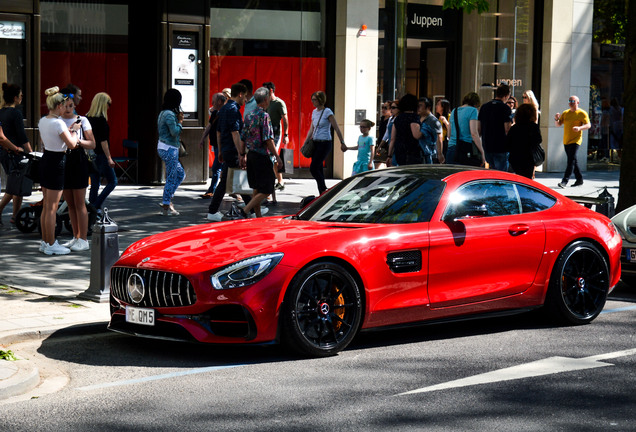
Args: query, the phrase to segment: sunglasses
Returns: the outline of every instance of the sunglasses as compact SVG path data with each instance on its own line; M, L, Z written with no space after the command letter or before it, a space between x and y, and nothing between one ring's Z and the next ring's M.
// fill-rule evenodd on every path
M395 106L391 106L391 109L396 109L399 107Z
M571 99L567 102L570 103L577 103L578 101Z
M385 110L390 109L390 107L386 106L382 106L382 109Z

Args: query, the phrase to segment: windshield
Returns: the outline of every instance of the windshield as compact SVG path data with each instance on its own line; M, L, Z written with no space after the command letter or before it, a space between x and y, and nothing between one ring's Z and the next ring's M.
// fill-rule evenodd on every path
M400 172L390 173L386 172L382 175L366 175L352 177L340 183L298 214L298 219L316 221L360 223L385 223L390 224L424 222L429 221L438 203L445 186L445 182L435 179L428 179L409 173Z

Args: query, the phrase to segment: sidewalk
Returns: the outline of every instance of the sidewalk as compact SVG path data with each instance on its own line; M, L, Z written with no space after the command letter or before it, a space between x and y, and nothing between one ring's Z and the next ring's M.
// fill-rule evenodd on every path
M86 290L89 284L91 255L90 251L61 256L46 256L38 251L40 238L38 232L23 234L9 223L8 208L3 219L5 225L0 227L0 240L3 244L0 268L0 349L6 349L11 344L31 339L44 338L58 330L84 326L100 326L105 328L109 319L109 306L107 302L102 303L80 300L76 297ZM201 199L200 195L206 191L208 185L184 185L178 189L173 203L182 215L164 217L159 206L163 189L159 186L141 186L119 185L105 202L111 217L119 226L119 248L121 252L133 242L153 234L181 227L207 223L206 216L209 199ZM561 173L537 173L537 181L567 196L597 197L605 186L617 201L618 195L619 171L588 171L584 173L585 183L582 187L559 189L556 184L561 180ZM10 362L0 359L0 400L25 392L38 385L38 372L36 367L27 361ZM314 179L288 179L283 192L278 193L278 206L270 207L269 215L284 215L297 213L301 198L318 193ZM24 199L26 204L39 201L42 195L38 192ZM64 242L72 236L64 229L59 238ZM229 210L231 199L226 198L220 210ZM335 185L338 180L329 180L328 187Z

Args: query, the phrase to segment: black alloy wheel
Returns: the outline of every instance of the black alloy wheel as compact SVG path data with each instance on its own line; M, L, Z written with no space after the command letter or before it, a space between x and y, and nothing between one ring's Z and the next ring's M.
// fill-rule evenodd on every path
M595 245L587 241L577 241L567 246L560 255L555 265L551 278L546 300L546 304L561 322L569 324L586 324L595 319L602 310L605 304L609 290L610 276L607 260Z
M356 335L362 319L362 305L359 285L344 267L334 263L316 263L302 270L291 283L285 299L283 321L283 331L284 343L293 350L312 357L322 357L334 355L345 348Z
M26 233L30 233L34 231L37 227L39 223L39 219L41 214L41 207L27 206L20 209L16 215L15 224L19 231Z

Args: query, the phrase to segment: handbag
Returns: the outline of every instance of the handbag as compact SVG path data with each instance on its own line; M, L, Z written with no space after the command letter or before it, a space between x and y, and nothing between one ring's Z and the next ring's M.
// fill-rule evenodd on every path
M315 147L315 145L313 141L313 137L308 139L307 139L303 145L300 150L302 155L307 158L311 158L313 155Z
M34 181L27 177L26 173L29 167L28 159L23 159L23 162L18 163L17 166L7 175L6 193L13 195L22 197L31 195Z
M545 152L541 145L539 144L535 146L534 146L532 150L532 154L534 165L535 166L537 167L544 163L545 159Z
M249 185L247 175L247 171L239 168L228 168L227 176L226 189L226 194L247 194L251 195L253 193L253 189Z
M454 110L454 121L457 131L457 160L459 164L479 167L482 163L481 153L472 140L470 141L465 141L460 139L460 130L458 118L457 109Z
M279 152L281 158L283 162L283 168L279 170L280 173L293 174L294 172L294 167L293 163L294 159L294 150L286 148L281 148Z
M303 145L300 150L303 156L307 158L311 158L314 152L315 146L313 139L315 135L319 124L321 120L325 110L324 107L317 123L316 124L311 138L307 139Z
M178 157L180 158L188 156L188 153L185 145L183 141L181 139L180 144Z
M89 163L89 170L96 173L100 171L99 170L96 161L96 154L94 150L92 149L85 149L86 156Z

